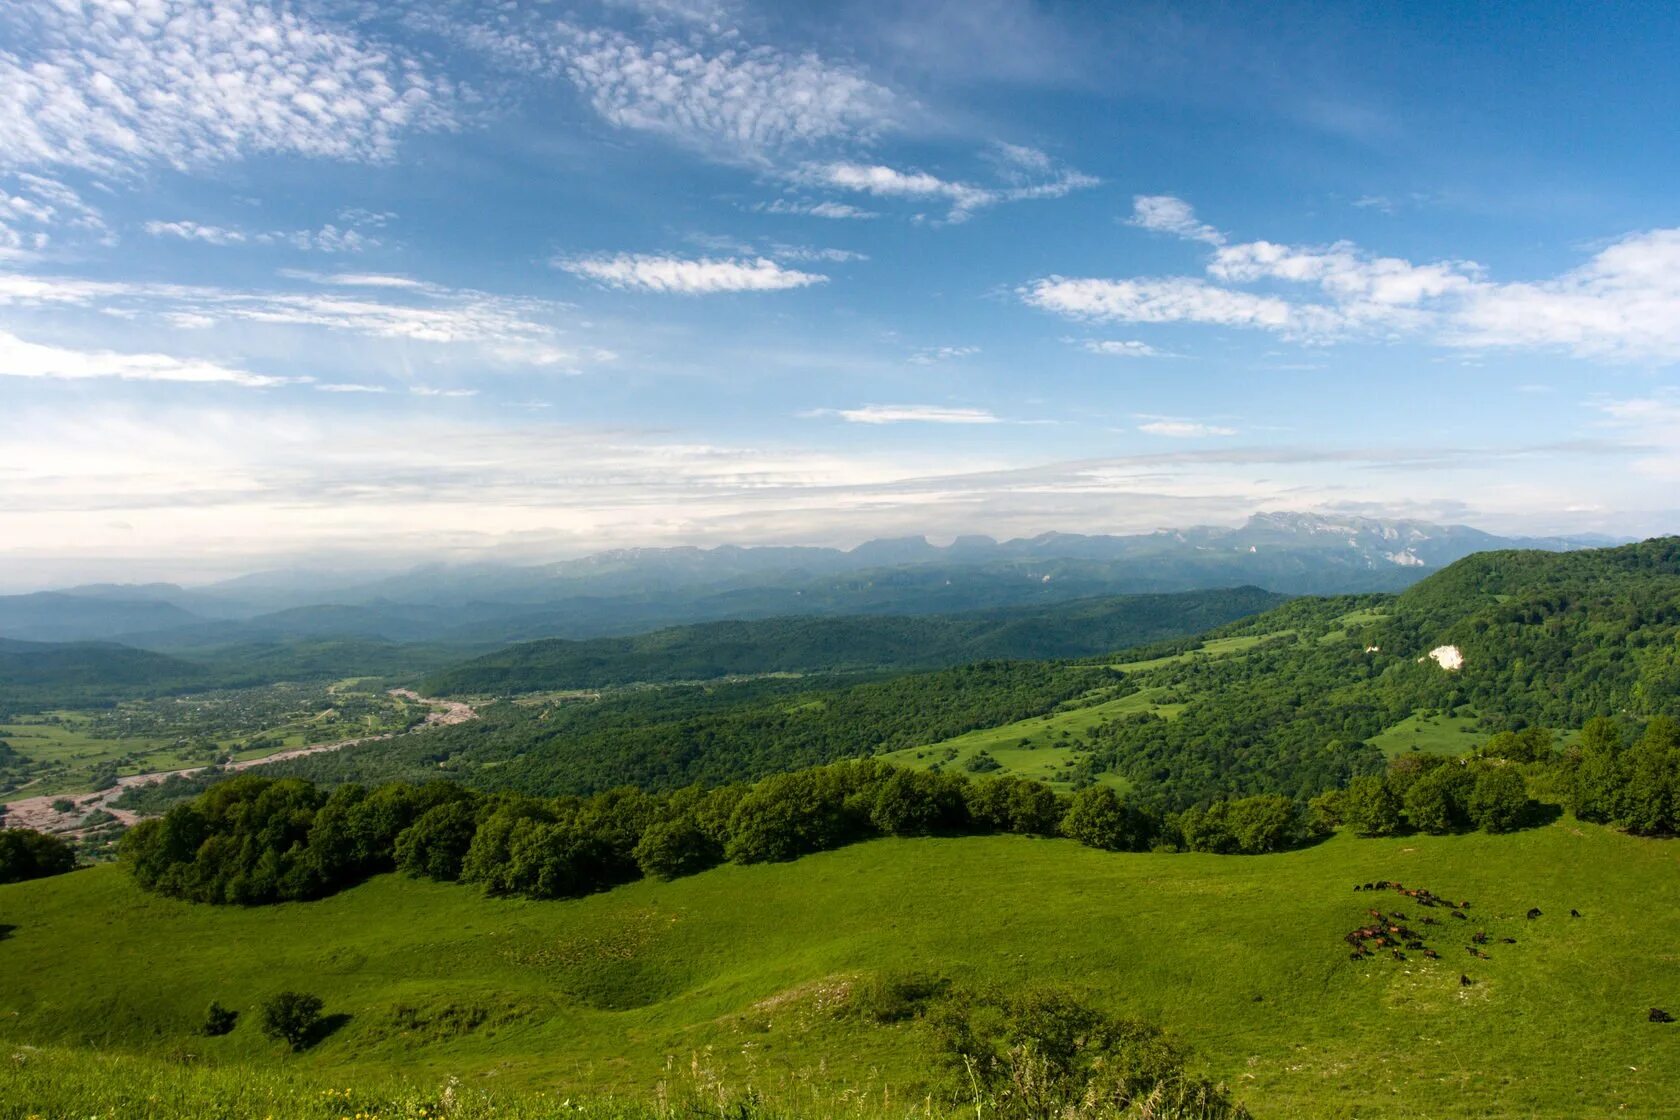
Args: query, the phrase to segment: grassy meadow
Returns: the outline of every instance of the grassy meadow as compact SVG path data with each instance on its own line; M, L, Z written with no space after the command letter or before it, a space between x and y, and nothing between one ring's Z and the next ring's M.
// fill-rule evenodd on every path
M1680 1114L1680 1029L1646 1022L1649 1006L1680 1008L1680 954L1673 950L1672 917L1680 911L1680 845L1632 838L1568 819L1522 834L1359 840L1342 834L1312 849L1261 857L1105 853L1066 842L1009 837L875 841L777 866L728 866L671 883L644 881L574 902L487 900L471 889L385 876L322 901L243 909L190 905L139 892L117 866L0 888L0 1033L8 1047L43 1046L34 1069L88 1050L198 1071L232 1068L356 1087L401 1080L432 1090L454 1075L465 1088L648 1100L676 1067L698 1061L715 1081L811 1113L818 1100L868 1100L896 1113L926 1099L925 1028L913 1022L882 1027L847 1011L852 986L864 977L910 970L944 975L960 986L1069 984L1102 1008L1159 1021L1192 1046L1202 1069L1231 1083L1261 1117L1500 1117ZM1367 906L1417 913L1403 896L1351 891L1353 883L1389 878L1472 901L1471 920L1428 929L1442 959L1350 961L1340 935L1365 921ZM310 1051L287 1056L255 1030L255 1004L285 987L317 992L341 1025ZM29 1114L19 1093L47 1091L28 1059L0 1066L1 1117ZM241 1024L223 1039L196 1033L211 999L242 1010ZM1478 927L1495 939L1484 961L1464 948Z

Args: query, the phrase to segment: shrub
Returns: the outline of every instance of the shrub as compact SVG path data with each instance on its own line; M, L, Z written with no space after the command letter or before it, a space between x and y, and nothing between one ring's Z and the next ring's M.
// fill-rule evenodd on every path
M941 1062L949 1074L949 1097L998 1120L1037 1120L1056 1116L1066 1120L1133 1115L1175 1120L1243 1120L1249 1113L1222 1087L1187 1073L1183 1052L1152 1024L1112 1017L1087 1006L1072 994L1053 988L1037 988L999 996L961 996L943 1002L930 1018Z
M221 1006L218 1001L212 1001L208 1008L200 1032L206 1036L215 1037L227 1035L234 1029L238 1018L238 1011Z
M1081 790L1073 796L1061 826L1064 834L1088 846L1114 851L1145 851L1154 843L1158 823L1148 814L1127 805L1111 787L1094 785Z
M677 818L657 822L647 827L634 851L636 862L644 874L653 878L668 880L705 870L722 862L723 847L707 833L693 817L685 815Z
M60 874L74 869L76 860L74 850L63 839L30 829L0 830L0 883L10 883Z
M271 1040L285 1042L294 1052L304 1049L322 1021L323 1000L315 995L285 990L263 1003L261 1010L263 1035Z

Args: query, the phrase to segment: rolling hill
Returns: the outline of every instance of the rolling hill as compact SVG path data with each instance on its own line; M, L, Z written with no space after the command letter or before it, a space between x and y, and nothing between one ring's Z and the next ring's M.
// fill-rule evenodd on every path
M154 1068L266 1078L271 1070L337 1087L394 1081L600 1094L638 1101L694 1060L711 1084L753 1090L795 1108L853 1096L876 1102L845 1115L886 1115L927 1091L931 1035L920 1017L880 1023L860 1009L872 980L920 972L965 988L1066 984L1105 1009L1162 1023L1192 1047L1195 1065L1232 1084L1259 1117L1487 1118L1664 1115L1680 1092L1676 1029L1646 1022L1647 1007L1680 1004L1680 964L1660 950L1680 901L1680 856L1671 842L1635 839L1568 819L1520 834L1361 840L1342 835L1311 849L1258 857L1102 853L1065 842L1011 837L876 841L783 864L723 868L668 883L644 881L575 902L486 900L473 889L384 876L323 901L249 909L192 905L141 893L113 866L0 888L0 918L12 928L0 945L0 1034L7 1042L133 1056ZM1348 886L1382 876L1472 900L1476 926L1516 940L1472 961L1456 928L1442 961L1349 960L1340 938L1373 903ZM288 986L320 994L342 1024L311 1051L287 1056L257 1035L255 1003ZM224 1039L196 1033L211 999L241 1011L241 1023ZM24 1079L26 1065L0 1067L0 1099Z
M1085 600L1051 606L932 616L799 617L700 624L629 637L571 641L556 639L518 645L451 668L428 679L422 688L434 693L506 694L781 672L825 672L887 667L924 668L991 659L1077 658L1194 634L1279 605L1285 598L1253 587L1232 590Z

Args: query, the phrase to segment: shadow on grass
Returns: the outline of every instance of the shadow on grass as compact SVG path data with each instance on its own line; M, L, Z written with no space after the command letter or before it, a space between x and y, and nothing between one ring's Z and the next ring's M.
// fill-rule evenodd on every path
M336 1033L351 1021L352 1016L347 1013L336 1013L322 1016L314 1025L296 1050L301 1051L312 1049Z

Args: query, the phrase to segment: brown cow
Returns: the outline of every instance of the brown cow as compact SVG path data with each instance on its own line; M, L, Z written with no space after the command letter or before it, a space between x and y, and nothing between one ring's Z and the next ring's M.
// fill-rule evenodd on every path
M1466 987L1471 986L1473 982L1467 975L1461 974L1460 983L1462 987Z

